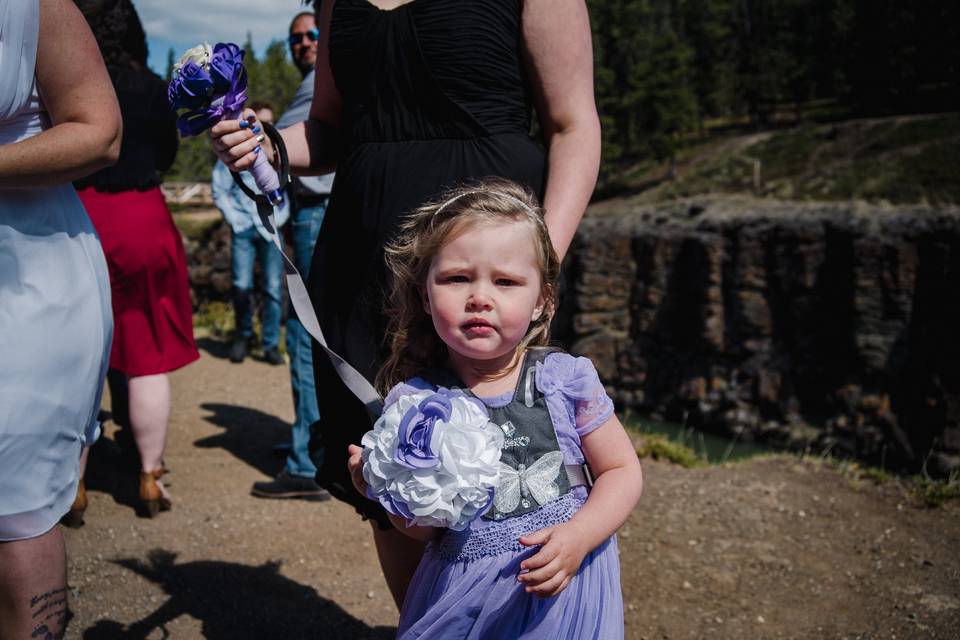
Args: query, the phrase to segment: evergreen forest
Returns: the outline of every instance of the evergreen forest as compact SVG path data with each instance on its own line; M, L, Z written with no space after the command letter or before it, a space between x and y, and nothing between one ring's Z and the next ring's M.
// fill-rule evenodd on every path
M601 186L626 166L647 160L672 164L680 147L721 132L762 130L801 123L836 121L857 118L957 110L960 105L960 3L953 0L587 0L593 32L596 96L603 129L603 160ZM300 76L287 59L285 42L272 42L260 60L246 47L252 99L272 102L278 116L295 89ZM167 179L206 180L214 159L205 140L184 140L177 162Z

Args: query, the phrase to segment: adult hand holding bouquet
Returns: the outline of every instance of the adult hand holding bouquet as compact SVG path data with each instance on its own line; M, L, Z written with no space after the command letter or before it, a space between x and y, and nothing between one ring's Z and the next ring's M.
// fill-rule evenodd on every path
M171 81L168 88L168 99L174 110L186 110L177 118L177 126L182 136L186 137L198 135L224 119L240 119L247 96L247 75L242 63L245 52L233 43L218 43L212 47L205 43L186 51L174 67ZM255 150L257 156L250 170L260 191L275 205L283 201L277 174L258 144ZM249 127L249 121L241 120L241 128Z

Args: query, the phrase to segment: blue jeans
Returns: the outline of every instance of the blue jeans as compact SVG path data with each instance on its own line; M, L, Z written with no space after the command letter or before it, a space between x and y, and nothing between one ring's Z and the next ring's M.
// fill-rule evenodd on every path
M287 349L290 359L290 369L295 415L292 431L291 449L286 461L286 469L289 475L314 478L317 469L309 454L310 426L320 418L315 387L312 357L312 338L304 328L291 307L288 317L286 338ZM292 233L296 267L304 278L309 273L313 252L327 206L328 201L316 206L302 208L291 215Z
M260 261L263 278L262 345L265 350L277 348L279 344L280 323L281 319L283 262L281 254L274 245L263 238L254 227L239 233L233 233L231 242L235 321L238 335L248 339L253 336L253 308L252 297L255 261Z

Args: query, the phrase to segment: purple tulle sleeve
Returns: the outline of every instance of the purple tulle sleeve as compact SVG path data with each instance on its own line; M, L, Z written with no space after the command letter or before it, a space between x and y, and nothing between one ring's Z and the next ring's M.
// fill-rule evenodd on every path
M582 357L575 357L565 353L554 353L547 356L542 363L537 364L536 383L538 388L544 395L553 415L558 417L564 414L575 429L577 435L581 438L602 425L613 415L613 404L600 381L595 368L589 359Z

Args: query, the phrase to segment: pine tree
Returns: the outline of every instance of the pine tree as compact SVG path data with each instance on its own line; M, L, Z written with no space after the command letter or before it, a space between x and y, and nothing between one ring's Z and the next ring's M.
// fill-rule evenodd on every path
M649 57L649 70L642 80L643 110L643 130L649 141L649 148L656 159L669 161L669 178L676 175L676 153L682 134L693 130L699 120L697 101L691 83L693 50L681 42L670 21L670 15L660 15L659 26Z
M255 82L250 82L250 92L251 100L263 101L272 105L276 117L279 118L283 110L291 100L301 79L300 73L287 59L287 45L285 41L274 40L267 47L263 61L258 63L258 74Z
M701 132L704 127L703 119L707 117L731 117L737 109L737 51L738 43L735 38L734 24L736 17L734 0L688 0L683 4L684 41L693 51L691 83L697 99Z
M170 46L167 53L167 59L165 75L165 81L169 83L172 78L173 70L176 60L174 49Z
M603 134L603 161L607 169L622 159L635 158L647 151L645 137L641 128L641 114L643 95L641 86L648 69L651 34L651 12L649 0L595 0L590 2L591 20L593 31L596 92Z

